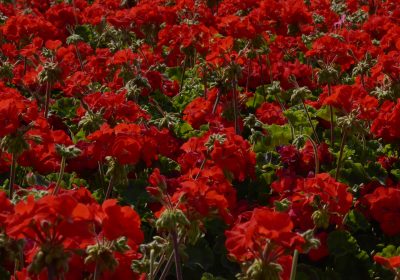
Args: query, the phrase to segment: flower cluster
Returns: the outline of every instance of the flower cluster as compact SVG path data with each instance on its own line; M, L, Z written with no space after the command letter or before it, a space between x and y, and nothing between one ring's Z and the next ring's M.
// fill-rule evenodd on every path
M12 0L0 2L0 274L2 279L179 279L310 279L400 279L399 251L400 183L400 64L400 6L397 0L77 0L60 1L39 0Z

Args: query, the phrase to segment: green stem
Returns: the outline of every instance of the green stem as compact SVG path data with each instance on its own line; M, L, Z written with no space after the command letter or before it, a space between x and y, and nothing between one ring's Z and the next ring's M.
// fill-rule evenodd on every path
M341 165L342 165L342 160L343 154L345 143L346 133L347 135L346 130L343 130L341 142L340 146L340 150L338 160L335 176L336 181L339 178Z
M314 152L315 166L315 177L319 172L320 166L318 154L318 149L316 144L311 137L307 135L302 135L305 137L310 140L311 143L313 147Z
M234 124L235 134L240 134L238 122L238 101L236 83L237 83L236 78L236 74L232 82L233 103Z
M57 195L61 187L61 182L64 174L66 163L66 156L62 157L60 169L59 175L55 188L53 192L53 195Z
M365 77L363 73L361 75L361 83L364 90L366 90L365 79Z
M291 272L290 276L290 280L294 280L296 279L296 275L298 260L299 254L298 250L294 250L292 262Z
M45 102L44 113L44 117L47 118L48 116L49 109L50 97L50 84L47 80L46 84L45 93Z
M14 190L15 179L16 173L16 162L17 158L15 154L16 153L12 153L11 165L10 170L10 174L9 191L9 197L12 198Z
M56 271L54 263L51 263L51 264L47 266L48 276L48 280L55 280L56 278Z
M301 98L301 102L307 117L309 123L313 131L314 136L317 143L320 144L320 141L315 128L313 124L307 108L304 102L303 98Z
M204 168L205 164L207 160L207 154L205 159L204 157L204 160L202 162L198 172L195 177L194 179L197 180L201 172Z
M77 56L78 60L80 65L81 71L84 71L83 63L81 55L76 43L75 42L74 46Z
M95 269L93 275L93 280L99 280L101 276L101 270L99 265L97 261L96 262Z
M182 71L180 83L180 88L179 92L181 93L183 89L184 85L184 81L186 69L186 56L183 62Z
M207 68L205 65L203 68L203 83L204 89L203 96L206 100L207 96Z
M282 111L283 114L286 110L285 106L283 104L280 100L277 94L274 94L274 97L276 101L279 105ZM290 126L291 132L291 137L293 141L295 138L295 130L293 124L290 120L291 119L287 118L289 126Z
M333 148L334 138L334 122L333 109L331 105L329 105L330 123L330 139L331 145ZM332 84L328 83L328 96L331 96L332 88L331 90L331 85Z
M158 273L162 266L165 261L165 253L164 253L159 260L157 265L152 275L149 279L149 280L153 280L158 274ZM173 255L172 253L171 256ZM172 257L171 258L172 260Z
M176 230L173 230L171 234L172 236L173 248L174 252L175 264L176 272L176 276L177 280L183 280L182 273L181 263L180 259L179 248L178 238Z
M149 279L153 279L154 269L155 253L154 249L151 249L150 253L150 257L149 262L150 262L149 273Z
M221 90L218 90L217 96L213 106L212 113L212 115L214 115L216 111L218 103L219 103L221 95Z
M169 272L173 262L174 253L171 253L169 258L161 275L159 279L160 280L164 280L167 276Z
M105 200L111 197L112 193L113 186L114 180L114 176L111 176L107 189L105 197Z

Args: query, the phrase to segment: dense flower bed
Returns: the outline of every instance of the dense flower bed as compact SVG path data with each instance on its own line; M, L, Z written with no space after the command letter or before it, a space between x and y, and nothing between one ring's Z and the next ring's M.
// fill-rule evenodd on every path
M254 280L302 279L400 279L400 4L397 0L10 0L0 4L0 279L94 279L191 279L212 280L231 279Z

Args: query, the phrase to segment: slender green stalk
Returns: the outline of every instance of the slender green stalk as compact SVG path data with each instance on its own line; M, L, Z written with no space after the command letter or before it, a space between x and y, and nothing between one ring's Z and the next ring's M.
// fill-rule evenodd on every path
M10 169L10 173L9 190L9 197L12 198L14 190L15 179L16 173L16 165L17 155L16 157L15 153L12 153L11 165Z
M290 280L295 280L296 278L297 267L299 254L298 250L294 250L292 262L291 272L290 276Z
M203 83L204 89L203 96L206 100L207 96L207 85L208 87L207 82L207 68L205 65L203 68Z
M302 135L305 137L310 140L311 143L313 147L314 152L315 166L315 176L319 173L320 165L318 155L318 149L316 144L311 137L307 135Z
M105 197L105 200L111 197L112 193L113 186L114 182L114 176L111 176L107 189Z
M74 46L77 56L78 60L80 65L81 71L85 71L84 70L83 64L82 57L76 43L75 42Z
M164 280L167 276L169 272L173 262L174 253L171 253L169 258L168 259L168 260L160 277L159 280Z
M304 102L304 100L305 99L301 98L301 102L307 117L309 123L313 131L314 136L317 143L320 144L320 141L315 128L313 124L307 108Z
M101 276L101 270L97 261L96 262L95 269L93 275L93 280L99 280Z
M182 71L180 83L180 88L179 92L181 92L183 90L184 86L185 75L186 69L186 56L183 62Z
M233 103L234 124L235 133L240 135L240 132L238 122L238 102L237 91L237 87L236 74L232 82Z
M154 270L155 254L155 253L154 249L151 249L150 254L150 258L149 263L150 261L149 274L149 279L153 279Z
M205 164L207 160L208 152L205 159L204 157L204 159L201 164L199 170L194 179L197 180L201 172L204 168Z
M343 155L345 143L346 135L347 134L346 130L343 130L342 134L342 138L341 141L339 154L337 166L335 176L336 181L339 178Z
M156 277L162 266L165 261L166 255L165 257L165 253L164 253L159 260L157 265L152 274L150 278L149 276L149 280L151 280L156 279L153 277ZM171 256L173 255L172 253Z
M47 80L46 84L45 93L45 102L44 113L44 117L47 118L48 116L49 109L50 97L50 84Z
M333 109L331 105L329 105L330 123L330 138L331 146L333 146L334 140L334 122ZM328 82L328 96L331 96L332 91L330 82L329 84Z
M176 230L175 230L171 232L172 237L173 247L174 252L175 264L176 272L176 276L177 280L183 280L181 264L179 251L179 247L178 238Z
M56 278L56 271L54 263L52 263L48 265L47 268L48 274L47 272L48 276L48 280L56 280L57 276Z
M53 195L57 195L61 187L61 182L64 175L64 173L66 165L66 156L62 157L60 169L59 175L55 188L53 192Z
M366 90L365 80L365 76L363 72L361 75L361 83L364 90Z
M216 111L218 103L219 103L221 95L221 90L218 90L217 96L213 106L212 113L212 115L214 115Z

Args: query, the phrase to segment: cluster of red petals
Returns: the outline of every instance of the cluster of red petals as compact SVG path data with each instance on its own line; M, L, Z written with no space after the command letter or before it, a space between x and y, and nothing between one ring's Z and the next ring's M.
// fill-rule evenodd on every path
M239 262L250 261L257 258L267 262L284 264L287 257L287 252L296 249L300 249L305 242L303 238L298 234L294 232L294 225L288 213L283 213L275 212L268 208L263 207L261 208L256 208L252 211L240 214L231 229L226 231L226 240L225 245L229 254Z
M383 232L390 236L394 236L400 233L400 225L396 222L400 215L400 206L398 202L400 198L400 189L392 187L384 188L386 187L378 187L371 193L364 196L363 199L365 200L368 211L374 220L378 221Z
M4 192L0 193L1 204L0 213L0 228L11 238L24 241L24 260L23 266L31 264L37 257L38 252L51 248L60 247L68 257L66 263L71 268L67 271L61 271L68 279L81 278L87 273L93 272L94 263L85 263L86 251L88 246L107 241L114 241L124 236L130 249L123 253L114 252L115 257L128 263L141 256L137 252L139 245L143 242L144 236L140 228L141 224L139 215L129 206L120 206L115 199L105 200L102 204L98 204L91 195L89 191L84 188L74 190L64 191L58 195L46 195L36 200L32 195L14 205L7 199ZM104 279L111 279L123 273L136 277L129 267L118 266L116 270L104 277ZM44 267L42 272L34 279L47 279L48 271ZM29 274L25 268L19 274Z
M314 211L322 208L329 213L329 224L341 225L344 217L351 208L353 200L353 196L349 191L349 187L342 183L338 182L327 173L321 173L311 178L303 178L283 177L271 184L271 188L279 195L279 199L290 198L291 204L289 212L296 226L305 230L310 229L314 227L314 223L311 217Z

